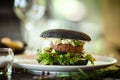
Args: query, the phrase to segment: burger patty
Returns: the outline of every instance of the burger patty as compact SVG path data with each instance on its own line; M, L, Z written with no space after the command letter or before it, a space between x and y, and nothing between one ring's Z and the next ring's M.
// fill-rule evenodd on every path
M50 45L52 49L54 49L58 51L65 52L69 52L78 53L83 52L83 46L77 46L73 47L72 45L68 44L62 44L54 45L52 42Z

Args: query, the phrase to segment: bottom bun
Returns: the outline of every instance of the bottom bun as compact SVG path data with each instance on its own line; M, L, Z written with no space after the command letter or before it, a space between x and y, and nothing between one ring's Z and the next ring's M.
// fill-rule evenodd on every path
M89 60L80 60L78 61L74 64L67 64L70 65L87 65L88 61ZM63 65L58 62L57 62L52 65Z
M88 61L89 60L79 60L78 62L73 65L87 65Z

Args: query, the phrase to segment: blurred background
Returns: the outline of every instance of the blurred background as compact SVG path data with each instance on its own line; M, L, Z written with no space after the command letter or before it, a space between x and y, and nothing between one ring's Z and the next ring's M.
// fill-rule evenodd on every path
M20 23L19 20L16 16L13 10L13 5L14 3L13 2L15 1L11 0L6 0L8 1L4 0L1 0L0 5L0 38L8 36L9 37L14 38L12 39L17 39L21 40L22 39L21 35L20 26L19 27Z
M87 43L85 47L86 51L92 53L105 55L114 57L118 59L119 61L120 53L120 36L119 38L120 32L120 5L120 0L1 0L0 5L0 39L4 38L2 37L7 37L14 40L19 40L24 42L27 44L27 48L33 50L35 50L42 47L42 41L40 38L40 33L45 30L50 29L60 28L65 29L69 29L74 30L81 31L89 35L92 39L92 41Z

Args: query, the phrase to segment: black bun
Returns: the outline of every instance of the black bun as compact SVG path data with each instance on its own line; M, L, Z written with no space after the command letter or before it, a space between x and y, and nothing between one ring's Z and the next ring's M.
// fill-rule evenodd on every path
M86 34L85 33L76 31L63 29L50 29L52 30L47 30L41 33L40 37L47 38L58 38L71 39L82 40L87 41L91 41L91 38Z
M88 60L80 60L78 61L74 64L67 64L70 65L87 65L88 64ZM57 65L63 65L59 63L60 62L56 62L52 64Z

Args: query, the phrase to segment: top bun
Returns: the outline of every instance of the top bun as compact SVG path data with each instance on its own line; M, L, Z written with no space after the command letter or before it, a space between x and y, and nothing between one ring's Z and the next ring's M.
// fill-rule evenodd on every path
M87 41L91 41L91 38L86 34L85 33L76 31L63 29L49 29L51 30L47 30L41 33L40 36L40 37L47 38L57 38L70 39L82 40Z

